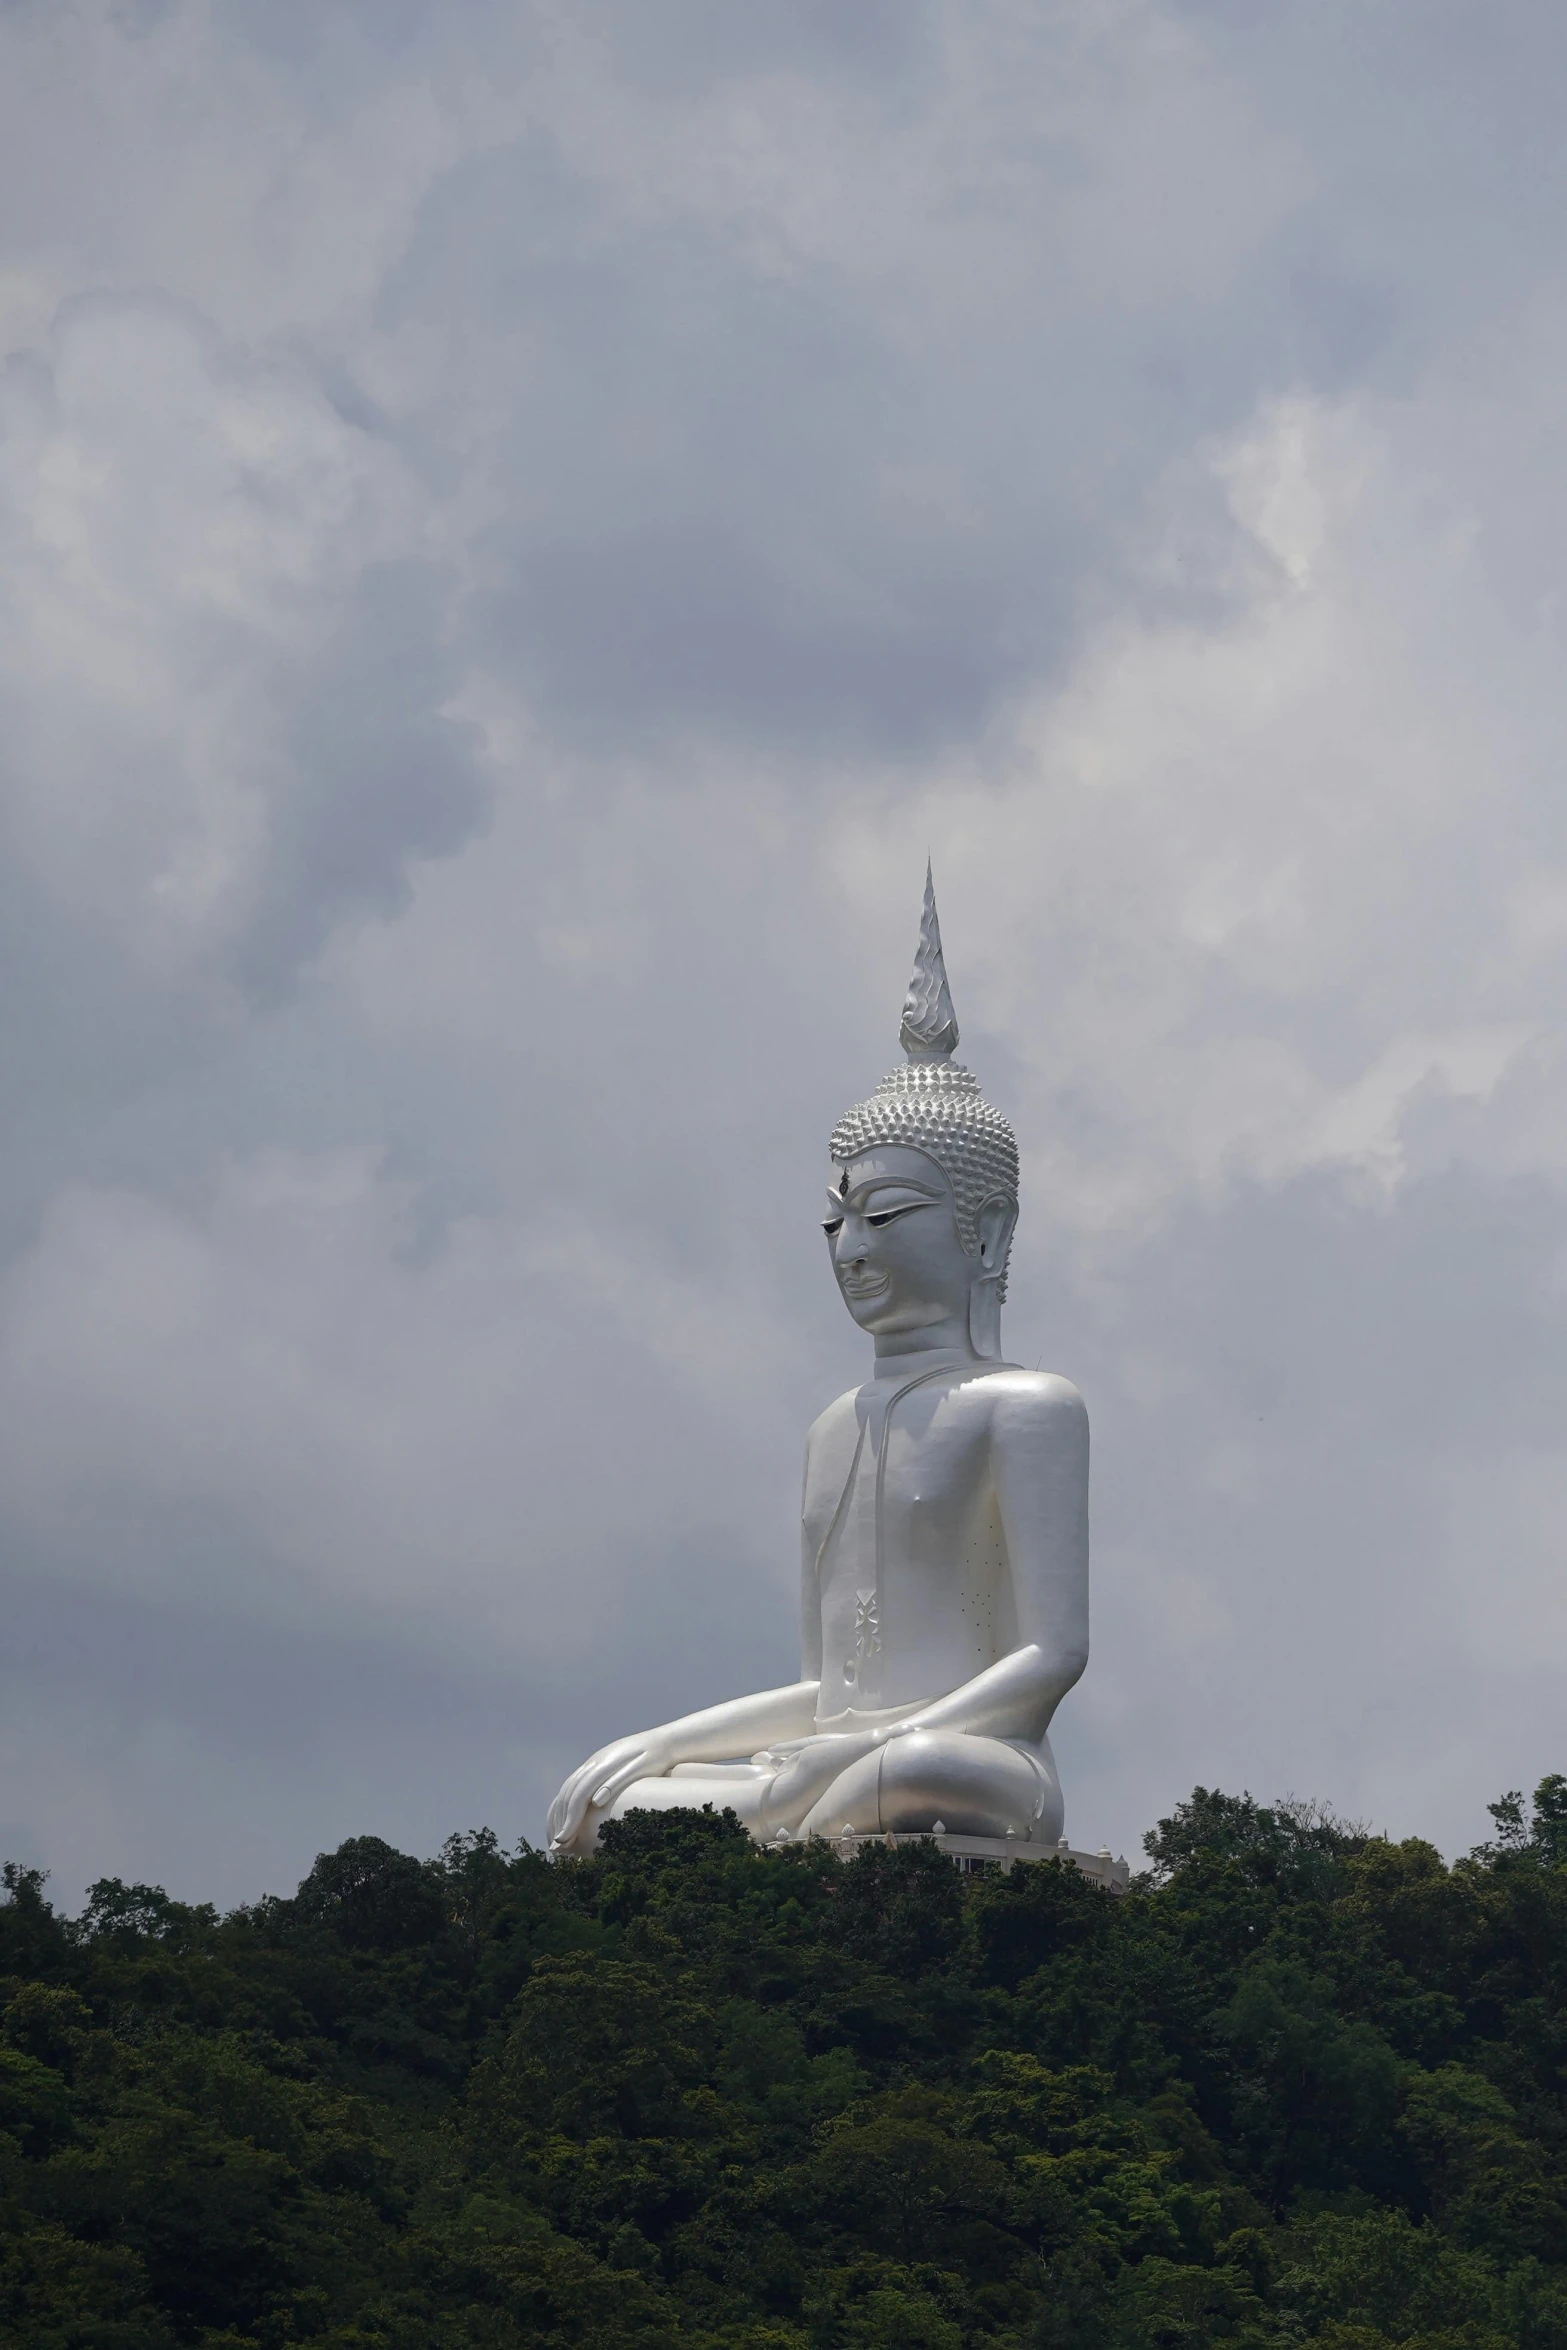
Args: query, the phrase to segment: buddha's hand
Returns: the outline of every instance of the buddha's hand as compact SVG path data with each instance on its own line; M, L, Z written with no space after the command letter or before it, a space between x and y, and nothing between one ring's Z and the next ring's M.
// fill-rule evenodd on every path
M652 1730L619 1740L595 1752L567 1778L550 1809L548 1822L551 1850L566 1850L573 1845L590 1811L602 1811L639 1778L664 1776L675 1762L674 1742L664 1730Z
M820 1734L775 1743L752 1754L749 1759L754 1767L777 1769L782 1768L808 1749L823 1744Z
M796 1739L777 1742L751 1755L751 1764L781 1774L805 1768L824 1769L835 1775L861 1756L921 1725L913 1721L864 1730L845 1732L820 1732Z

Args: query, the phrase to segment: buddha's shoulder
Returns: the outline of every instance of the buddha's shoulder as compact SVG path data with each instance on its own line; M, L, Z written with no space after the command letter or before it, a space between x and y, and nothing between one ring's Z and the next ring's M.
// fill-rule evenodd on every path
M1079 1391L1072 1382L1060 1374L1025 1370L1016 1366L999 1366L965 1381L960 1393L971 1407L1011 1422L1056 1422L1086 1419L1086 1407Z

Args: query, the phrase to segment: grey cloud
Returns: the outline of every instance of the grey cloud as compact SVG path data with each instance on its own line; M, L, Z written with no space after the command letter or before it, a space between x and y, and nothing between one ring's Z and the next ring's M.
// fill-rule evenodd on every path
M8 652L0 685L9 726L7 816L13 850L62 911L122 935L134 961L166 969L170 950L277 989L346 906L396 897L408 858L450 848L470 830L485 802L470 729L445 714L457 674L445 637L450 588L417 552L417 494L387 446L343 416L299 365L225 348L206 320L163 296L92 295L60 310L47 363L27 353L6 378L7 467L0 539L8 582ZM72 803L97 802L96 823L76 822Z
M955 565L930 564L926 580L904 577L896 605L873 612L824 611L798 582L770 575L759 552L728 540L718 531L672 529L611 538L595 546L515 547L505 567L511 582L506 598L479 623L494 661L514 667L543 711L581 737L620 742L699 723L722 736L757 736L780 743L863 743L895 756L981 725L1009 670L994 629L1001 592L983 579L961 582Z
M514 666L554 725L589 742L633 742L651 726L741 728L762 740L844 742L898 755L975 730L1005 692L1060 667L1085 606L1128 587L1128 554L1176 451L1235 422L1272 385L1335 378L1376 338L1380 311L1352 258L1311 240L1298 189L1265 181L1243 198L1241 161L1203 152L1205 104L1148 98L1154 154L1101 156L1086 126L1008 120L1003 155L965 154L966 184L952 191L898 117L942 125L939 73L858 93L859 114L840 121L820 88L799 126L844 190L841 224L770 217L767 159L723 154L725 55L695 48L667 98L673 120L633 116L630 151L610 153L564 98L523 134L441 173L424 197L379 315L392 338L436 317L474 374L413 426L422 440L484 431L483 495L494 520L476 618L488 657ZM1169 202L1190 224L1152 276L1120 209L1148 215ZM629 108L641 43L625 15L605 51L605 85ZM907 183L908 231L888 235L876 153ZM932 353L917 356L922 319L946 319ZM678 55L679 23L664 20L659 36ZM961 39L949 63L975 69ZM1027 12L1012 29L1028 53Z
M284 1623L185 1596L174 1602L63 1575L57 1563L11 1561L6 1583L7 1643L0 1665L0 1845L13 1857L52 1870L54 1897L73 1907L98 1873L163 1880L181 1898L231 1903L291 1889L317 1850L356 1833L377 1832L429 1850L456 1826L491 1825L509 1842L541 1839L538 1794L579 1760L581 1740L603 1741L653 1695L671 1711L704 1702L703 1676L683 1651L681 1623L698 1610L734 1670L764 1679L791 1634L790 1609L777 1589L740 1595L726 1574L725 1539L716 1532L674 1557L646 1556L644 1589L632 1595L616 1642L602 1645L590 1693L568 1687L547 1663L454 1652L427 1624L376 1617ZM569 1584L574 1564L563 1556L556 1571Z
M1543 1490L1557 1495L1564 1370L1556 1267L1567 1230L1567 1194L1558 1182L1492 1186L1451 1168L1412 1183L1395 1213L1380 1211L1341 1179L1313 1178L1275 1191L1242 1186L1205 1213L1188 1207L1086 1288L1059 1284L1055 1343L1073 1360L1095 1416L1100 1656L1062 1738L1083 1754L1122 1839L1196 1778L1322 1791L1390 1831L1478 1841L1497 1785L1527 1782L1554 1767L1557 1680L1567 1651L1567 1619L1518 1556ZM1553 1581L1548 1538L1538 1569Z
M359 904L393 910L406 894L409 862L454 850L483 818L489 802L474 727L446 712L460 682L446 627L450 590L434 567L408 561L368 567L349 606L281 693L282 732L298 774L309 782L279 811L262 909L242 947L242 967L264 989L289 980L346 909Z
M812 1228L824 1133L891 1058L926 846L934 847L965 1049L1028 1143L1011 1345L1079 1376L1096 1423L1097 1653L1059 1723L1075 1833L1124 1844L1197 1777L1303 1788L1460 1844L1497 1788L1556 1764L1563 1107L1560 317L1559 11L1525 8L1496 41L1455 10L864 6L282 7L222 22L172 6L8 11L0 35L3 344L0 1035L12 1142L0 1176L0 1520L14 1652L3 1737L6 1833L70 1884L107 1870L230 1898L282 1883L339 1833L535 1827L559 1771L613 1729L791 1669L794 1486L804 1423L859 1367Z

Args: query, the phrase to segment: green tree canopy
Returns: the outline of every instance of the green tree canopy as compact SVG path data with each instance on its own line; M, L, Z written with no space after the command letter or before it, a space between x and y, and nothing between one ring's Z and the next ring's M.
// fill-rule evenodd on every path
M57 1914L38 1871L7 1867L0 1904L0 2342L38 2350L287 2350L624 2350L1136 2350L1224 2344L1250 2350L1567 2350L1567 1778L1498 1800L1492 1840L1452 1866L1418 1839L1395 1844L1316 1806L1199 1789L1147 1838L1150 1870L1119 1900L1053 1861L962 1876L932 1842L869 1849L847 1864L823 1846L759 1851L732 1818L691 1810L617 1822L592 1860L557 1865L478 1829L423 1860L365 1836L320 1857L295 1894L220 1916L147 1885L101 1881L77 1919Z

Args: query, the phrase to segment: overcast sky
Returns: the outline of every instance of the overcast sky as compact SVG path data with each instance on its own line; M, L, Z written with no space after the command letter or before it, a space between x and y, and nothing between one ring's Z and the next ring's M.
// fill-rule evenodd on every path
M416 1850L478 1822L534 1839L561 1775L605 1736L794 1672L798 1457L806 1423L865 1361L829 1279L816 1218L827 1131L891 1062L930 848L966 1059L1020 1131L1025 1185L1007 1349L1078 1380L1095 1427L1094 1658L1057 1722L1072 1839L1124 1851L1195 1782L1308 1795L1458 1851L1487 1832L1486 1801L1567 1763L1567 609L1567 18L1558 5L1108 0L595 0L12 0L0 13L0 1196L0 1845L74 1899L104 1872L226 1902L291 1887L318 1849L370 1830Z

